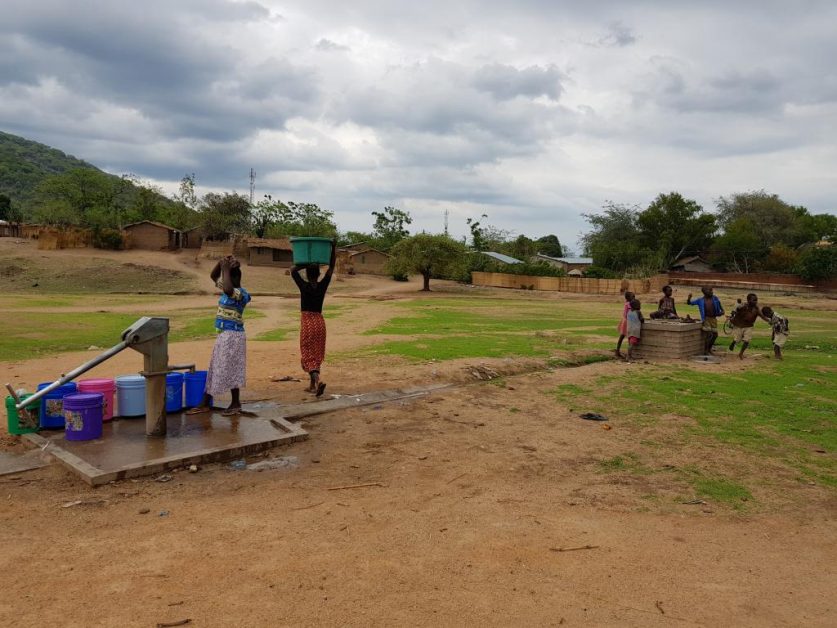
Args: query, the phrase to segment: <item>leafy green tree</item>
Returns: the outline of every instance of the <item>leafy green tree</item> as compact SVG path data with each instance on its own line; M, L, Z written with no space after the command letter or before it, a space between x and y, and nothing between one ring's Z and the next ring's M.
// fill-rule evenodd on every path
M764 259L769 252L769 248L759 236L751 220L747 217L738 219L727 225L724 233L716 239L712 246L711 255L714 262L736 272L750 273L757 269L759 261Z
M36 190L36 219L49 224L68 225L80 225L96 227L116 227L120 221L120 211L124 210L124 199L120 197L130 183L97 170L88 168L75 168L61 174L51 176L43 180Z
M270 237L291 236L300 236L337 237L337 227L333 219L333 212L312 203L302 203L292 202L282 203L277 201L275 206L278 213L278 220L267 228L267 232Z
M11 222L12 207L11 202L11 198L4 194L0 194L0 220L5 220Z
M603 207L603 212L598 214L583 214L593 229L583 235L581 239L585 254L593 258L595 265L621 273L626 273L629 269L646 266L650 263L654 263L654 254L642 246L641 231L638 224L638 207L607 201Z
M677 192L661 194L643 211L637 215L636 224L639 230L640 246L648 251L655 251L662 262L662 269L667 268L686 253L699 253L710 245L717 229L715 217L710 214L704 213L701 206L693 200L685 198Z
M404 238L409 236L409 230L405 227L413 222L409 212L388 206L381 212L373 211L372 214L375 218L373 229L373 235L377 241L378 246L385 250L387 250Z
M346 246L363 242L368 243L373 240L372 234L355 231L346 231L348 232L338 234L338 246Z
M515 239L505 244L502 252L522 261L526 262L538 252L536 242L526 236L521 234Z
M229 238L232 234L244 234L249 233L251 222L249 198L237 193L208 193L202 199L199 212L199 219L207 238L211 240L221 240Z
M445 235L434 235L422 233L399 241L390 251L389 271L395 276L413 273L420 273L423 277L423 291L429 291L431 278L455 277L461 274L465 265L467 249L464 245Z
M796 267L796 271L804 280L812 282L816 282L833 279L837 276L837 245L821 247L813 246L804 251L800 256Z
M279 200L273 201L272 195L265 195L263 199L257 203L255 207L251 208L251 213L253 229L257 237L262 238L266 237L268 230L278 222L283 214L287 210L287 206Z
M565 255L561 244L557 236L551 234L537 239L535 242L537 249L536 253L540 253L552 257L561 257Z
M184 175L181 180L178 192L173 195L175 200L181 202L187 207L193 210L197 210L200 205L200 200L196 193L196 184L195 173Z
M799 256L796 250L780 243L770 247L768 254L764 261L763 266L764 270L781 273L790 273L794 272Z
M776 243L783 243L793 246L803 243L794 241L793 236L796 230L798 215L794 208L775 195L761 190L744 193L738 193L717 199L718 221L726 232L734 223L743 224L738 221L746 220L755 235L767 248Z
M482 226L480 221L472 218L467 218L466 223L472 235L471 245L474 250L479 251L487 250L485 247L486 241L485 228ZM487 214L482 214L480 218L487 218Z

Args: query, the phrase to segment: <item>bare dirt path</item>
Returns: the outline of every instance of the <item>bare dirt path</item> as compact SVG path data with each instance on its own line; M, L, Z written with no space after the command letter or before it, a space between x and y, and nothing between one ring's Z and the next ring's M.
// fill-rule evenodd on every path
M363 358L351 354L377 338L359 335L392 315L377 299L412 298L418 286L351 277L326 302L342 308L329 323L329 353L342 355L338 364L325 364L328 393L343 394L435 382L458 384L430 397L349 410L304 420L312 438L273 453L298 457L299 468L256 473L213 464L193 474L180 470L165 484L151 478L90 489L56 465L0 480L0 624L28 626L149 626L188 619L195 626L356 625L423 625L834 626L837 581L837 502L831 489L797 482L767 461L752 460L714 442L682 439L682 416L647 425L611 419L608 430L577 417L584 409L558 400L553 390L567 384L588 385L599 377L643 372L646 366L607 362L579 368L545 370L538 360L507 359L412 363L393 357ZM297 382L273 383L272 376L300 374L296 329L297 299L265 296L253 301L267 316L247 322L250 336L281 327L291 330L282 342L249 342L247 399L271 397L289 405L310 399ZM752 486L755 503L736 510L723 503L687 503L695 496L675 472L702 458L732 469ZM1 371L17 384L31 387L92 357L91 350L3 364ZM647 475L602 473L601 461L636 452L654 472ZM172 343L171 362L208 362L213 339ZM140 355L127 350L89 374L103 377L138 371ZM536 295L507 291L478 291L502 299L564 299L613 304L611 297ZM209 286L206 295L154 301L154 307L215 309ZM506 377L498 381L476 382L472 373L482 363ZM724 376L740 364L698 365ZM17 439L3 435L4 448L21 449ZM105 307L130 313L135 303Z

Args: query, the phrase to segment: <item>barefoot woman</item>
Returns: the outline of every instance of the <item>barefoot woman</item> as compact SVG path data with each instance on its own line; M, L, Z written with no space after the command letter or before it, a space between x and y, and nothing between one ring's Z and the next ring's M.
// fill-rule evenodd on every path
M334 270L336 255L336 246L334 240L328 269L322 279L319 279L320 269L318 264L305 265L306 279L302 278L299 271L300 267L295 265L291 269L291 274L300 291L301 297L301 315L300 338L301 364L303 369L309 374L310 382L307 391L315 393L319 398L327 385L320 380L320 368L325 356L326 328L322 313L324 298Z

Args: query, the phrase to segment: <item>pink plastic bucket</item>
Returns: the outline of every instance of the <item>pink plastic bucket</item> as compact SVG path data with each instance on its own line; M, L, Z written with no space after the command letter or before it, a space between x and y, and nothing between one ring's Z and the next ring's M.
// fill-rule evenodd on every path
M82 380L78 382L78 393L102 393L104 398L103 421L111 421L114 415L114 393L116 388L114 379L101 378Z

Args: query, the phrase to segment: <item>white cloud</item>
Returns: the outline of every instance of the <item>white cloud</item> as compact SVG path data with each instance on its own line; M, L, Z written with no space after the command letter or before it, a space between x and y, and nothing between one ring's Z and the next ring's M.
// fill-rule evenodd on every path
M394 204L414 212L416 229L441 230L442 212L449 209L452 233L465 233L464 218L487 213L495 226L536 236L552 233L572 243L585 224L579 213L595 211L605 199L645 204L660 192L678 190L711 208L714 197L760 187L817 211L834 211L837 166L832 134L837 121L836 6L824 0L798 5L783 2L703 3L683 4L659 1L582 3L541 0L406 3L377 0L337 3L328 0L237 2L223 0L67 2L7 0L0 28L0 128L55 146L104 167L153 179L170 189L185 172L195 172L202 189L246 189L249 168L258 170L257 193L320 203L334 210L342 229L369 229L372 210Z

